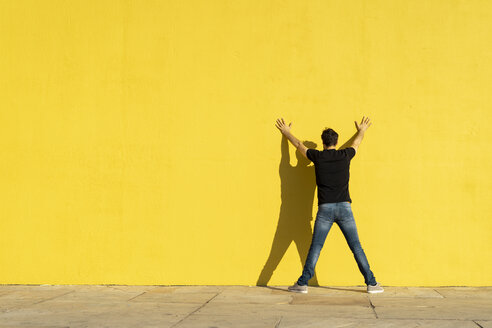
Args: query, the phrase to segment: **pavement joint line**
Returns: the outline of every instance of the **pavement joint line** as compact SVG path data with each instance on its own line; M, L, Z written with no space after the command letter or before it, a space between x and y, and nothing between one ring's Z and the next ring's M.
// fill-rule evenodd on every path
M371 299L372 298L368 297L370 305L377 320L378 318L378 316L376 311L375 308L374 304L373 304Z
M276 322L274 326L274 328L278 328L281 322L282 318L282 316L280 316L278 320Z
M221 294L223 290L222 290L219 292L207 301L204 303L199 307L193 311L177 322L168 328L172 328L176 326L185 320L196 312L203 308L206 305L212 300L220 294Z
M445 296L440 293L437 289L433 288L434 291L439 294L442 298L447 298Z
M66 293L49 298L41 300L37 302L26 304L21 304L14 306L10 308L5 308L7 309L0 310L0 313L6 313L11 311L12 310L17 310L23 307L26 307L34 305L50 300L69 294L73 292L75 292L75 290L73 290Z
M478 327L483 328L483 326L482 326L477 322L474 320L472 320Z
M127 300L127 302L128 302L146 293L148 291L145 291Z
M41 300L37 302L30 304L33 305L37 304L50 300L52 300L58 297L64 296L71 293L75 292L75 290L72 290L68 292L60 295L57 295L53 297Z
M72 290L68 292L60 295L58 295L35 302L28 305L26 306L34 305L48 301L52 300L58 297L64 296L75 292L75 290ZM22 304L15 307L16 308L21 307L27 305ZM10 308L9 310L13 309L14 308Z

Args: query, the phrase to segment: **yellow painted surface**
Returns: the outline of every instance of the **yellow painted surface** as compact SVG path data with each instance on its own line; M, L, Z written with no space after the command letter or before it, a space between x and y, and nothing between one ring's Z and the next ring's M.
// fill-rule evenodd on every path
M384 285L492 285L491 150L492 54L492 1L427 1L30 1L8 0L0 2L0 283L95 284L185 284L290 285L300 276L304 259L310 242L317 206L313 166L297 159L294 147L285 145L274 123L279 116L292 123L293 135L322 150L320 134L324 127L334 127L343 143L355 132L354 121L367 114L373 122L351 166L350 190L361 242L375 276ZM363 279L337 225L330 232L318 262L315 279L321 285L362 285Z

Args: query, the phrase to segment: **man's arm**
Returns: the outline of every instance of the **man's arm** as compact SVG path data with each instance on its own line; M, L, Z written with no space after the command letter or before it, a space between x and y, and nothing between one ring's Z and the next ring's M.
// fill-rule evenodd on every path
M300 153L308 159L306 152L307 152L307 147L298 139L290 132L292 122L287 126L285 123L283 118L279 119L277 119L276 124L276 126L282 133L300 152Z
M363 117L360 124L357 124L356 120L355 122L355 126L356 124L357 131L346 143L342 145L339 149L342 149L351 147L355 149L357 151L358 147L360 144L364 136L365 132L372 123L371 123L369 118Z

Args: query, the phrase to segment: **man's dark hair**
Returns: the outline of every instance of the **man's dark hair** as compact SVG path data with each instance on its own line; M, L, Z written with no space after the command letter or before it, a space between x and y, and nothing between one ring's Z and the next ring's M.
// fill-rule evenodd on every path
M324 144L328 147L336 145L338 140L338 135L333 129L329 128L325 128L323 131L321 136L323 143Z

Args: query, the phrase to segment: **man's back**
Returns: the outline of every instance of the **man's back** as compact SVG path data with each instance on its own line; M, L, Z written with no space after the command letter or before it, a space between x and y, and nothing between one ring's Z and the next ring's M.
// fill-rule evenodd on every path
M339 150L333 149L326 149L322 151L314 149L308 149L306 153L307 157L314 163L315 167L316 181L318 188L318 205L324 203L351 202L349 191L349 175L350 161L355 155L356 152L354 148L351 147Z

